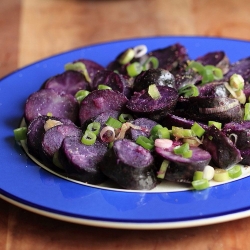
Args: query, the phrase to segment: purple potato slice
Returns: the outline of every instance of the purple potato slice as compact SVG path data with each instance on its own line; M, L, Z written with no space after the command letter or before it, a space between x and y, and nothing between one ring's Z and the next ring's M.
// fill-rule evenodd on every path
M60 118L65 118L69 119L73 122L77 122L78 117L79 105L76 99L72 95L66 94L61 93L61 94L57 93L54 89L42 89L30 95L26 101L25 106L25 112L24 116L27 124L29 124L32 120L41 115L46 115L51 112L53 116Z
M238 123L234 122L228 123L223 127L222 132L226 134L235 144L237 148L241 150L242 149L250 148L250 121L242 121Z
M41 145L40 145L44 134L45 132L44 126L47 120L51 119L52 120L58 121L65 125L75 124L71 121L72 120L66 119L53 117L47 116L41 115L43 116L39 116L36 118L29 124L27 132L27 145L29 152L29 153L38 158L40 158L40 153L39 153Z
M198 57L195 61L199 62L203 65L211 65L219 68L222 70L223 74L225 74L227 73L229 69L229 65L230 63L228 58L224 51L217 51L213 52L210 52L202 56Z
M237 149L233 143L224 133L214 126L210 126L206 131L203 141L203 147L211 154L213 163L216 167L224 169L227 169L236 164L240 162L242 158L241 157L240 151Z
M82 131L76 126L71 124L69 125L61 125L55 126L51 128L45 132L41 142L40 156L44 163L48 165L48 167L53 166L53 158L56 153L58 153L58 151L61 146L62 142L66 137L71 136L82 136Z
M240 150L240 151L242 158L242 159L239 163L243 165L250 166L250 148L248 148L244 149Z
M81 137L76 136L74 137L66 137L63 141L61 146L59 150L59 155L58 157L67 174L69 177L86 183L93 184L99 184L103 182L107 178L100 170L98 165L102 160L104 156L107 151L107 146L97 140L93 145L88 146L81 143Z
M89 84L86 80L84 75L82 73L75 71L71 70L67 70L69 71L66 71L61 74L59 74L50 78L45 82L44 87L46 89L53 89L59 93L65 93L70 94L74 96L80 90L89 90Z
M224 84L224 82L211 82L204 85L200 86L198 86L199 93L199 96L212 97L229 97L230 93L229 92L226 88Z
M98 71L95 76L91 85L92 85L92 90L93 90L97 89L98 85L104 84L112 88L112 90L121 92L122 93L129 98L131 96L132 90L132 82L130 77L129 79L129 77L115 72L110 70L100 70L102 71Z
M154 171L154 159L150 152L134 142L130 140L126 139L116 140L113 145L113 146L104 157L104 161L100 165L101 171L108 177L122 187L126 189L137 190L149 190L155 187L157 182L156 177Z
M120 112L124 109L126 104L128 100L125 95L119 92L111 90L93 90L88 96L84 98L80 105L79 118L81 126L83 126L85 122L89 120L104 112L111 110L119 111Z
M204 150L199 147L190 147L190 150L192 150L192 157L190 158L185 158L181 156L176 154L173 152L174 146L170 147L172 148L165 149L158 147L155 148L156 153L162 157L164 159L165 159L170 162L170 164L167 169L164 179L174 182L178 182L191 183L193 179L194 172L197 171L203 171L205 167L210 163L211 157L210 153L205 150Z
M178 92L173 88L165 86L159 86L157 87L159 91L161 96L158 99L154 99L149 95L147 90L144 90L140 92L135 92L134 94L128 102L126 106L132 113L133 114L138 117L143 117L158 121L162 120L165 116L166 114L171 113L174 109L177 102L178 96Z

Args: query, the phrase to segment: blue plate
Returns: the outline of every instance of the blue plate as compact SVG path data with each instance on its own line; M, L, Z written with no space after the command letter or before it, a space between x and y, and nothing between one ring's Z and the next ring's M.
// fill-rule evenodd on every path
M1 116L0 125L0 197L18 206L43 215L62 220L95 226L118 228L146 229L177 228L212 224L242 218L250 215L250 178L246 177L240 180L216 186L200 192L189 191L171 192L125 192L82 185L64 179L50 173L37 165L28 157L20 146L16 144L13 135L13 130L19 126L23 113L25 100L33 92L39 89L43 82L53 75L63 72L64 64L80 58L91 59L105 66L126 48L144 44L151 50L168 46L178 42L187 47L190 58L195 58L208 52L219 50L224 50L232 62L250 55L250 43L245 41L215 38L193 37L153 37L119 41L89 46L60 54L38 62L17 71L0 80L0 112Z

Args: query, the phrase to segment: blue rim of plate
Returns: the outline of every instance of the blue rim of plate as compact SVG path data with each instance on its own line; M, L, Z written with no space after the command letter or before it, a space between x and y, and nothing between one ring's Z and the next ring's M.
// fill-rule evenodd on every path
M165 47L178 42L186 47L191 58L195 58L211 51L224 50L232 63L249 55L250 43L246 41L222 38L207 37L171 36L162 37L137 38L92 45L77 49L47 58L18 70L0 80L0 112L1 116L0 125L1 136L0 145L0 197L16 205L37 213L57 219L82 224L117 228L146 229L177 228L211 224L242 218L250 215L250 177L213 187L202 191L158 192L154 193L140 192L125 192L109 190L77 184L54 175L35 164L15 141L13 137L13 131L20 123L26 98L33 92L39 89L43 82L50 77L63 72L64 64L80 58L91 59L105 66L122 51L129 47L144 44L151 50Z

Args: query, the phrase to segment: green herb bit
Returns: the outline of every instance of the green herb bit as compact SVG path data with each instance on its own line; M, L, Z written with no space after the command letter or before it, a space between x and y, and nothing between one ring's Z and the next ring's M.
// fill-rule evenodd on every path
M180 127L172 126L172 134L174 137L181 138L187 138L194 137L195 135L195 133L190 129L185 129Z
M229 80L229 83L232 88L237 91L238 90L243 90L244 88L244 80L242 76L238 74L236 74L236 73L232 75Z
M199 179L201 180L196 180L192 181L192 185L195 190L203 190L208 188L209 186L209 181L206 179Z
M75 98L79 101L77 102L81 102L86 96L88 96L90 92L86 90L80 90L75 94Z
M156 69L159 67L159 62L157 58L153 56L152 56L150 57L149 57L143 65L143 70L147 70L151 68Z
M193 84L188 84L182 87L178 90L179 95L182 95L187 98L192 97L199 96L199 91L197 87Z
M203 171L195 171L194 174L193 178L194 182L195 180L199 180L203 179Z
M136 139L136 143L144 148L148 150L152 150L154 147L154 142L148 138L144 136L140 136Z
M98 85L97 89L100 90L108 90L106 89L111 90L113 89L109 86L103 84L99 84L101 85Z
M21 127L14 130L14 136L16 141L18 141L25 140L27 137L27 127Z
M195 134L196 135L199 137L201 137L205 132L205 130L196 122L192 125L191 129Z
M183 153L187 152L189 149L189 144L188 143L184 143L184 144L174 147L174 150L173 148L174 153L179 155L183 155Z
M242 169L240 165L236 165L234 166L230 169L228 171L229 177L233 179L236 178L240 177L242 174Z
M132 115L128 114L127 114L121 113L123 114L120 114L119 118L118 118L120 122L124 123L130 121L134 120L133 119Z
M87 129L81 139L81 142L84 144L89 146L94 144L96 142L96 138L97 138L95 134L92 132L88 130Z
M138 75L142 72L143 68L141 64L137 62L134 62L134 63L127 65L126 69L128 73L128 74L130 77L134 77Z
M222 123L214 121L208 121L208 126L212 126L212 125L219 129L223 128L222 127Z
M246 103L244 109L244 118L242 119L246 120L250 120L250 103Z
M114 117L109 117L105 124L114 128L118 128L117 129L122 127L122 123L118 120L113 118Z
M169 128L164 127L163 128L159 128L157 132L157 137L161 139L170 139L170 133L168 129Z
M135 54L135 53L134 49L130 48L128 49L124 52L122 54L118 59L118 62L123 65L127 64L128 63L134 58Z
M64 66L65 70L72 70L77 71L83 74L84 75L87 82L91 83L91 79L89 75L86 67L84 63L80 62L76 62L74 63L68 63Z
M158 130L161 128L163 128L163 126L159 124L155 125L152 129L151 128L150 135L157 136Z
M161 96L161 95L156 85L154 84L153 84L149 86L148 89L148 93L151 97L152 98L155 100L158 100Z
M157 174L157 178L162 179L164 179L167 169L169 165L169 161L165 160L164 159Z
M230 179L228 171L224 169L215 169L214 174L214 178L213 176L214 181L220 182L224 182Z
M98 135L100 131L101 125L99 122L94 122L90 123L87 127L87 131L88 130L92 132L96 135Z

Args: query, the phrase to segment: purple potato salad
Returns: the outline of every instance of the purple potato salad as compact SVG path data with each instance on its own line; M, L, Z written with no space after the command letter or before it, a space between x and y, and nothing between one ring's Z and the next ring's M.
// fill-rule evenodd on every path
M160 183L184 183L194 190L202 190L210 187L210 181L222 182L241 177L245 166L250 166L250 57L240 59L236 62L231 62L224 51L212 51L194 59L190 58L187 48L181 44L178 43L151 51L144 45L124 49L105 67L92 60L78 59L65 65L65 70L51 77L41 84L41 88L27 97L24 109L24 119L26 126L14 130L16 141L25 141L29 153L48 168L71 179L90 184L98 185L108 180L114 183L121 189L134 190L152 190Z

